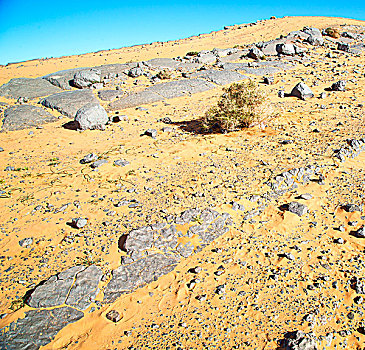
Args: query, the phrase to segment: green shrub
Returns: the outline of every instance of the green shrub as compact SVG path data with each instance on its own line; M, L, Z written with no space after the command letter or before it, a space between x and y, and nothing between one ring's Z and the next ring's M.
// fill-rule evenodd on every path
M196 51L189 51L191 52L187 52L186 56L197 56L198 54L198 52Z
M223 89L224 93L220 98L216 106L208 110L204 117L203 124L206 130L210 130L219 128L221 132L228 132L251 126L260 125L269 119L275 116L271 107L268 102L266 93L260 89L251 79L246 83L235 83L226 88Z
M156 75L159 79L163 80L164 79L170 79L171 77L171 73L167 70L163 70L159 72Z

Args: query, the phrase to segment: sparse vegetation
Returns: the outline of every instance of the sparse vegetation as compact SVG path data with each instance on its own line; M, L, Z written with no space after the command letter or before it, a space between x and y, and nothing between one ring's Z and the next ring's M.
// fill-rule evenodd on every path
M171 73L167 70L163 70L159 72L155 75L160 79L162 80L166 79L170 79L171 77Z
M217 105L208 110L204 118L204 127L208 130L216 129L219 128L221 132L228 132L243 128L261 124L271 118L275 116L273 109L269 103L265 92L259 89L256 83L250 80L246 83L235 83L224 89L224 93L219 100Z
M326 34L331 37L335 38L339 38L340 36L340 34L338 30L334 28L326 28L325 31Z
M197 56L198 54L198 52L196 51L189 51L191 52L187 52L186 55L187 56Z

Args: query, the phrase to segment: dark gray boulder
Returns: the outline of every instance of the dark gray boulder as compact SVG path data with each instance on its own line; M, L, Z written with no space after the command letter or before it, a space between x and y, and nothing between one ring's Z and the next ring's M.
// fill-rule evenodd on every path
M346 91L345 86L346 88L346 83L348 83L344 80L339 80L341 81L338 81L332 84L331 89L333 91Z
M346 52L350 52L350 45L348 43L342 42L338 42L337 45L337 50L343 51Z
M89 103L98 103L97 99L90 90L77 90L73 91L67 91L56 94L51 95L41 100L41 104L46 107L51 108L56 110L62 114L70 118L74 118L78 110L82 107Z
M70 307L62 307L49 310L45 309L41 310L32 310L25 313L25 317L13 322L8 326L0 330L0 349L7 350L36 350L52 341L52 340L59 331L66 326L79 320L84 316L83 312Z
M39 284L30 295L25 302L30 306L36 308L40 308L53 307L65 304L79 309L84 310L94 301L97 294L99 292L98 285L102 276L102 271L97 267L93 265L87 267L85 266L79 265L70 268L58 274L51 277L42 284Z
M105 126L108 122L109 118L104 108L100 104L96 103L89 103L78 110L75 117L75 122L78 122L79 129L84 130L90 129L91 130L95 129L104 130Z
M241 81L245 79L248 79L248 77L241 74L237 72L229 70L220 70L222 71L214 70L202 70L204 71L197 72L191 75L191 77L198 78L202 78L212 82L213 83L219 85L226 85L235 82Z
M0 87L0 96L3 96L9 98L17 99L21 97L31 99L38 97L45 96L61 91L60 88L53 85L47 81L41 78L34 79L28 78L15 78Z
M299 98L303 100L306 100L310 98L314 97L314 95L312 91L310 89L304 82L300 82L293 88L291 92L291 96L294 96Z
M2 128L7 131L18 130L37 126L39 125L57 120L58 119L40 107L25 104L23 105L18 105L12 106L8 108L4 111L4 118L2 124Z
M92 84L101 82L101 76L100 78L101 73L100 70L99 70L92 68L93 69L81 70L75 73L73 81L74 86L75 86L82 89L87 88L89 88Z

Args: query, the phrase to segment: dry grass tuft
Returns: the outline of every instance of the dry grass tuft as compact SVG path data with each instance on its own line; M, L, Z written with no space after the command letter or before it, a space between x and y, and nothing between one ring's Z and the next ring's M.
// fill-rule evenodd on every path
M243 128L259 125L260 126L264 126L268 120L277 116L272 105L269 104L266 93L258 87L256 83L251 80L247 82L241 83L235 83L226 88L223 89L224 93L220 98L217 104L217 106L213 107L206 112L203 122L205 130L220 129L220 131L225 133Z

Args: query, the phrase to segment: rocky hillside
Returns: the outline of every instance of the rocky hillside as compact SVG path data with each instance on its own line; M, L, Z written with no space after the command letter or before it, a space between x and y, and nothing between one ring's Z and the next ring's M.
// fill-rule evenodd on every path
M286 17L227 27L220 31L165 43L161 42L77 56L34 60L0 67L0 106L2 122L0 137L0 245L1 249L0 349L264 349L310 350L321 349L363 349L365 341L365 278L364 269L365 223L364 192L365 176L364 90L365 84L365 22L340 18L308 17ZM224 134L203 128L202 120L206 111L217 102L223 88L250 79L268 94L267 104L279 111L279 116L253 127Z

